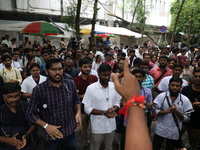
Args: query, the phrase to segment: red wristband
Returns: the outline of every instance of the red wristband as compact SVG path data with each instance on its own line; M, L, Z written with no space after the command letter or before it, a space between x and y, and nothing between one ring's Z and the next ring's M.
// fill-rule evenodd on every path
M121 108L118 112L119 114L124 115L124 118L126 118L128 113L128 108L131 106L138 106L143 109L145 108L144 102L145 102L144 96L133 96L132 98L127 101L123 108Z

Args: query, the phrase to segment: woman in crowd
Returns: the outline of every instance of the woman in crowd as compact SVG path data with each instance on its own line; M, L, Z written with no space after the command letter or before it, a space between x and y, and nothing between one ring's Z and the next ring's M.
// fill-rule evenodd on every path
M109 52L105 54L105 61L102 62L105 63L109 64L112 68L113 69L115 62L113 60L113 54L110 52Z
M190 66L190 62L189 58L186 58L183 65L184 67L182 74L181 73L180 78L185 79L187 82L189 77L193 72L193 68L194 67Z
M159 65L158 61L157 60L157 56L155 55L151 55L151 61L154 65L154 67L158 67Z
M98 72L99 67L102 63L102 60L100 55L98 55L95 57L95 61L93 61L92 68L94 70Z

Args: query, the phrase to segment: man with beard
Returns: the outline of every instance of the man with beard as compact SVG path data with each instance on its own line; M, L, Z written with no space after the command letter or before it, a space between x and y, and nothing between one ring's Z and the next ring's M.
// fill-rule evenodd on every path
M90 73L91 67L90 61L89 60L84 58L80 60L79 64L81 72L82 72L80 76L75 77L74 80L76 84L77 89L80 100L81 100L81 102L84 97L84 95L88 86L93 83L98 81L98 79L95 75L91 75ZM88 121L89 117L83 110L81 115L82 117L82 130L81 132L84 145L84 147L87 147L88 145L87 131L88 125ZM82 104L82 106L82 111L84 108Z
M180 77L180 76L183 71L183 65L179 63L175 63L177 64L174 64L172 71L173 72L172 76L168 76L163 78L159 84L158 86L158 90L161 92L166 92L168 89L169 80L173 77ZM186 86L188 86L188 84L186 80L182 79L183 85L182 83L182 88Z
M18 149L23 150L31 150L34 148L31 146L31 142L30 139L28 140L29 135L31 134L35 127L36 126L29 126L29 124L25 117L25 113L27 109L28 104L25 102L20 101L20 98L21 88L19 84L9 82L11 83L6 83L2 88L3 97L5 102L5 104L0 107L1 120L0 123L0 149L3 150L14 150Z
M21 83L22 81L22 77L19 70L18 69L11 66L12 60L11 56L9 55L3 55L1 59L4 65L4 67L1 71L0 69L0 76L3 78L4 82L5 83L10 82L14 82Z
M134 69L131 73L135 76L139 83L140 87L140 95L144 96L145 98L145 107L146 105L145 113L147 121L147 125L149 129L150 132L151 121L152 123L151 116L151 112L153 103L152 102L153 99L151 90L144 86L142 86L142 83L145 79L146 72L144 70L140 69Z
M115 133L116 125L115 116L116 118L116 113L115 111L119 108L121 96L119 95L115 89L113 82L108 82L110 81L111 71L112 70L111 66L105 63L104 63L102 64L101 64L98 71L99 81L92 84L88 86L82 102L84 105L84 111L89 115L90 113L90 119L92 135L91 148L92 149L98 150L102 142L104 145L104 149L107 150L112 150L112 145Z
M42 51L41 56L42 56L42 60L43 60L41 64L40 65L40 69L41 75L46 76L47 76L46 71L46 63L49 59L50 61L50 53L47 51Z
M70 75L74 78L78 76L79 70L77 68L73 67L73 57L69 55L67 55L67 57L66 55L64 59L65 63L65 68L64 72Z
M76 90L76 86L73 80L63 78L64 72L64 64L62 60L58 58L54 59L50 59L46 64L46 70L49 78L44 82L35 87L32 94L26 114L27 119L32 123L34 123L44 128L44 135L43 133L44 141L44 150L57 150L61 148L65 149L76 150L76 144L75 129L81 128L81 115L80 102ZM38 108L39 110L40 113L38 113Z
M190 115L193 110L193 108L188 98L180 93L180 91L182 83L182 79L175 77L177 78L171 78L169 82L169 91L165 92L162 93L157 96L154 101L154 112L158 117L157 123L155 129L153 141L153 150L160 150L161 147L164 139L166 139L167 140L166 145L166 150L172 150L176 147L178 149L182 147L181 142L179 142L181 137L182 122L188 122L190 119Z
M76 51L76 58L74 67L78 69L80 66L80 64L79 63L82 57L82 52L80 48L77 48Z
M31 56L33 56L33 52L32 49L28 48L27 47L24 51L25 55L20 61L20 65L23 70L26 66L28 62L28 58Z
M157 88L157 87L160 82L164 77L172 75L172 70L168 68L167 69L168 58L165 56L160 56L159 59L159 65L158 67L154 67L154 68L150 70L149 75L151 75L154 79L155 88Z
M45 81L46 81L46 77L41 75L40 74L40 68L39 64L35 63L34 63L30 66L30 70L31 76L27 77L23 82L21 86L22 87L21 92L22 92L22 96L25 98L27 98L28 103L30 100L30 98L32 94L33 88L37 86L39 84Z
M116 72L113 73L122 73L123 71L125 61L125 57L123 57L119 59L117 65L118 65L118 69L114 71Z
M189 142L192 148L192 150L198 150L199 143L200 141L199 136L200 138L200 118L199 120L200 112L200 70L195 70L193 74L193 82L194 82L191 86L187 86L183 88L181 93L189 98L189 99L193 106L194 110L195 111L191 113L191 117L189 122L183 124L183 131L187 131L188 133Z

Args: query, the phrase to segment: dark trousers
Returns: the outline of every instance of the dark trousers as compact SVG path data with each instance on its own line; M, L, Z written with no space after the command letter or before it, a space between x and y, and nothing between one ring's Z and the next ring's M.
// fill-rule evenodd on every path
M163 142L165 138L158 135L154 133L153 142L153 150L160 150ZM167 140L166 143L166 149L164 150L174 150L174 149L176 146L178 142L178 140L166 139Z
M121 145L120 146L121 150L124 150L125 148L125 143L126 131L126 127L123 125L122 135L121 140Z
M63 138L64 139L49 140L44 140L44 149L47 150L60 150L58 149L62 148L62 150L76 150L76 143L77 145L75 133L74 131L72 134L68 136Z

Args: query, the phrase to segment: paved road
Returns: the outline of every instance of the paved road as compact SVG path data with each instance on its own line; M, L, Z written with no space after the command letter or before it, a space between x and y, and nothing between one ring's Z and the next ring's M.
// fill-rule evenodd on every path
M43 146L42 133L42 128L39 128L39 142L37 148L36 146L36 150L43 150ZM78 143L77 144L78 150L82 150L83 148L81 143L80 132L77 133L78 140L77 138ZM150 136L152 140L153 138L153 136L155 127L156 121L153 121L151 127ZM184 144L188 143L188 137L187 133L185 133L182 138ZM115 143L114 146L114 147L118 147ZM115 150L119 150L116 148L112 149ZM163 149L165 148L161 149L161 150L165 150Z

